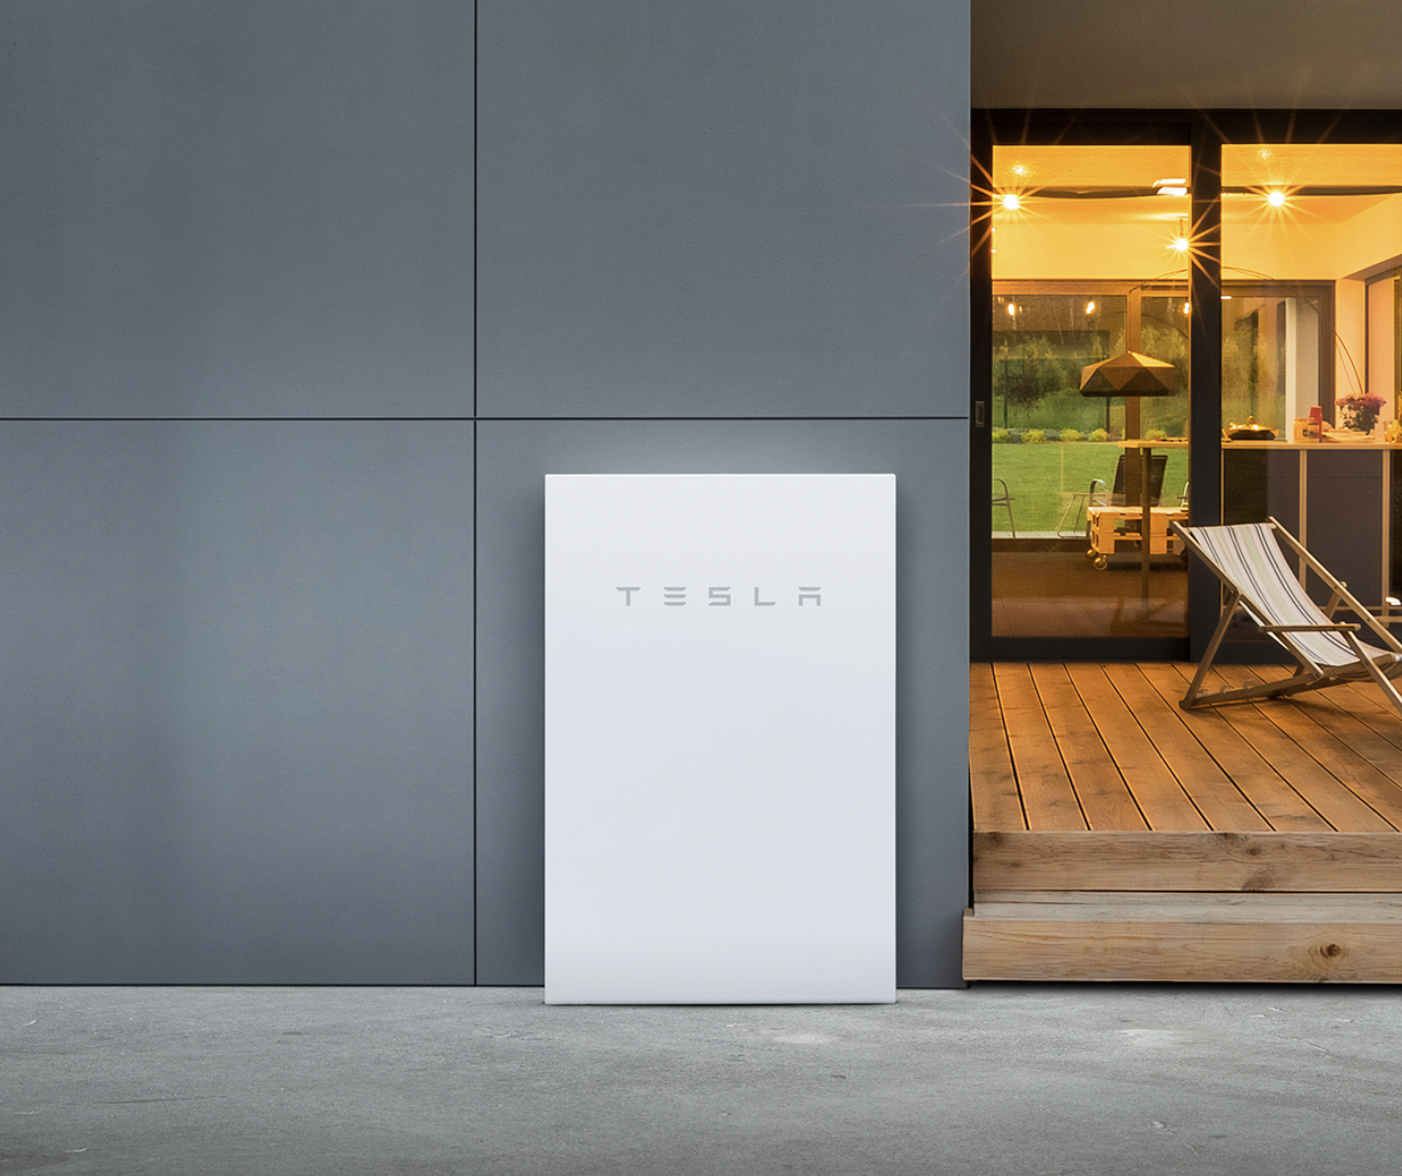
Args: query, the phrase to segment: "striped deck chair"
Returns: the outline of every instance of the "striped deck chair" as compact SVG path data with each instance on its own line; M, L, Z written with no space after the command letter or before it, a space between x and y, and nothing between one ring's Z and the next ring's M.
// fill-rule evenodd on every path
M1222 616L1181 705L1183 709L1251 698L1283 697L1344 682L1372 678L1383 690L1394 707L1402 713L1402 696L1390 680L1402 674L1402 644L1346 590L1288 531L1272 518L1267 523L1203 527L1172 524L1190 552L1202 560L1223 582L1225 593ZM1286 650L1297 662L1297 672L1284 679L1204 694L1200 690L1226 632L1239 610ZM1322 609L1309 598L1281 549L1283 542L1331 589L1331 599ZM1338 623L1333 616L1341 606L1354 613L1362 623ZM1364 625L1381 645L1364 644L1357 634Z

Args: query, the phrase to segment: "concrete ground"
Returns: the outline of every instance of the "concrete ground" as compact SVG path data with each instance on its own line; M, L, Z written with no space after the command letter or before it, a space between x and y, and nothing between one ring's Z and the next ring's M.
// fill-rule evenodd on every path
M1384 1175L1402 1170L1402 991L1379 988L978 984L966 991L903 991L895 1007L544 1007L539 989L0 988L0 1173L341 1176L417 1174L935 1174L1018 1176L1134 1176L1139 1173Z

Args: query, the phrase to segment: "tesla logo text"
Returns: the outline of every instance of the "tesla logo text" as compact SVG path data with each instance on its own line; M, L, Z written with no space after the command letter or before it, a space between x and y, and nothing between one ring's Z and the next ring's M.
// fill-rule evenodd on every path
M735 605L754 607L775 607L783 603L803 607L809 605L821 607L822 601L822 586L799 586L796 590L782 591L769 590L756 587L752 589L734 589L730 586L712 586L705 589L703 596L699 588L693 601L689 594L692 590L686 586L664 586L660 589L648 589L641 586L617 586L616 591L621 594L624 606L660 602L663 607L684 607L691 603L704 607L731 607Z

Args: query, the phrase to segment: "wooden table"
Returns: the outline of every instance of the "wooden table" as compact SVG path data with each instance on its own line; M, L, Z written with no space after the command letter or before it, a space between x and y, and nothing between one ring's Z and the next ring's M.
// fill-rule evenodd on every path
M1094 506L1087 509L1091 547L1089 551L1097 568L1104 570L1108 556L1131 544L1138 545L1143 561L1154 555L1179 554L1182 549L1181 540L1167 529L1171 521L1187 522L1188 510L1178 507L1151 507L1148 514L1149 524L1147 529L1142 525L1145 515L1143 506ZM1133 530L1125 524L1133 524Z

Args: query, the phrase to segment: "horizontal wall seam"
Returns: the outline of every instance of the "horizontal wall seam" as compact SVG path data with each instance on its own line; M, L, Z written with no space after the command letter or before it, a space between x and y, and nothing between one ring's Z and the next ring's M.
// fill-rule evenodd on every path
M395 423L544 423L564 422L587 423L630 422L700 422L746 423L751 422L802 422L825 421L839 422L940 421L969 422L966 415L930 416L799 416L795 415L775 416L533 416L511 417L479 416L267 416L214 417L210 416L172 417L139 416L78 416L44 417L30 416L0 417L0 424L21 423Z

